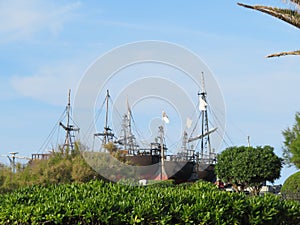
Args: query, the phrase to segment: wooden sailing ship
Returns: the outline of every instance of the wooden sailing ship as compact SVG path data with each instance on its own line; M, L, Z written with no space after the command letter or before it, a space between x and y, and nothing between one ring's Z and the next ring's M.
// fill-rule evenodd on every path
M202 179L210 181L215 181L215 176L213 171L216 160L216 156L212 149L210 141L210 134L216 131L217 128L210 129L208 121L207 102L207 93L204 86L204 78L202 84L202 91L198 93L201 125L201 133L193 137L189 137L186 131L183 132L181 151L176 154L168 154L168 149L164 140L164 126L162 125L158 127L158 134L154 141L150 143L150 146L142 147L138 144L135 136L132 130L132 122L133 116L127 100L127 113L123 114L121 134L117 137L109 126L108 123L108 112L110 95L108 89L106 95L106 105L105 124L103 132L97 133L94 134L94 138L100 138L102 147L105 147L109 143L113 144L122 154L124 161L130 165L140 166L140 170L139 175L141 179L152 180L161 180L172 179L178 183ZM200 141L200 151L196 151L195 149L189 147L189 144L196 141ZM168 118L163 111L162 119L162 123L168 122Z

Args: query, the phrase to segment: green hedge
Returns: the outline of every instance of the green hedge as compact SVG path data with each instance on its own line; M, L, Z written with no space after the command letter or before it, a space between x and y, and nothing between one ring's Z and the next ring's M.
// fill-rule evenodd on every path
M281 189L281 192L284 198L289 199L295 199L300 200L300 171L298 171L287 178L283 185Z
M220 191L212 184L199 182L190 185L164 186L135 186L107 183L100 181L95 181L85 184L75 184L53 185L44 187L38 186L27 187L11 193L0 195L0 224L213 224L299 224L300 218L300 203L291 201L285 201L274 195L268 195L261 197L249 197L245 195Z

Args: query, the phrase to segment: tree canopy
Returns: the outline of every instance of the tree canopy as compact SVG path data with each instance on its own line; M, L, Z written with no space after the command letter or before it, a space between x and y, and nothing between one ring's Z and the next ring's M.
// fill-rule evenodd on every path
M11 169L7 167L0 168L0 193L13 190L20 187L24 187L28 185L32 185L36 184L43 185L51 183L54 184L70 183L73 182L81 183L96 179L104 179L88 165L81 154L85 150L84 146L76 142L74 151L70 154L67 155L62 152L57 151L52 153L49 159L41 160L33 160L28 163L26 167L17 169L16 173L12 173Z
M287 178L282 187L281 192L284 194L300 194L300 172L299 172L294 173L294 174Z
M300 28L300 0L289 0L288 2L292 3L295 7L294 9L282 8L258 5L250 5L239 3L237 4L244 7L252 9L268 14L272 16L288 23L296 27L296 28ZM272 57L276 57L288 55L300 55L300 50L295 50L297 51L290 51L277 53L268 55L268 58Z
M236 192L242 191L246 188L250 188L253 194L258 194L262 186L262 183L266 181L272 182L280 177L280 173L282 166L282 159L274 153L274 148L270 146L258 147L249 147L242 146L238 147L230 147L224 150L217 158L217 164L215 170L218 178L225 182L231 183Z
M284 137L283 156L287 164L291 165L291 164L295 165L299 170L300 168L300 112L297 112L295 116L295 124L290 128L285 129L282 133Z

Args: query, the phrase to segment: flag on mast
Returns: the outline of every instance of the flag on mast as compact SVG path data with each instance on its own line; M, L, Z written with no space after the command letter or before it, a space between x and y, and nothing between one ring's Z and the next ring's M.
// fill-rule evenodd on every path
M206 111L206 109L208 104L203 100L205 99L202 99L201 95L199 98L199 110L202 111Z
M192 120L188 117L186 121L186 127L189 129L190 128L192 124Z
M168 124L170 122L168 117L165 111L163 111L162 114L162 120L166 123Z

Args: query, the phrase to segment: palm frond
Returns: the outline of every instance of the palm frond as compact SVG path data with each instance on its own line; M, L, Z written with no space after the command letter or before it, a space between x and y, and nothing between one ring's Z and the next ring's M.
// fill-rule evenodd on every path
M299 7L300 7L300 0L288 0L293 3Z
M289 55L300 55L300 50L298 50L296 51L283 52L279 53L271 54L265 57L268 58L277 57Z
M296 10L288 9L284 9L273 7L257 5L252 6L241 3L237 3L238 5L243 7L252 9L257 10L270 15L286 22L298 28L300 28L300 13ZM299 0L292 0L293 2L298 4Z

